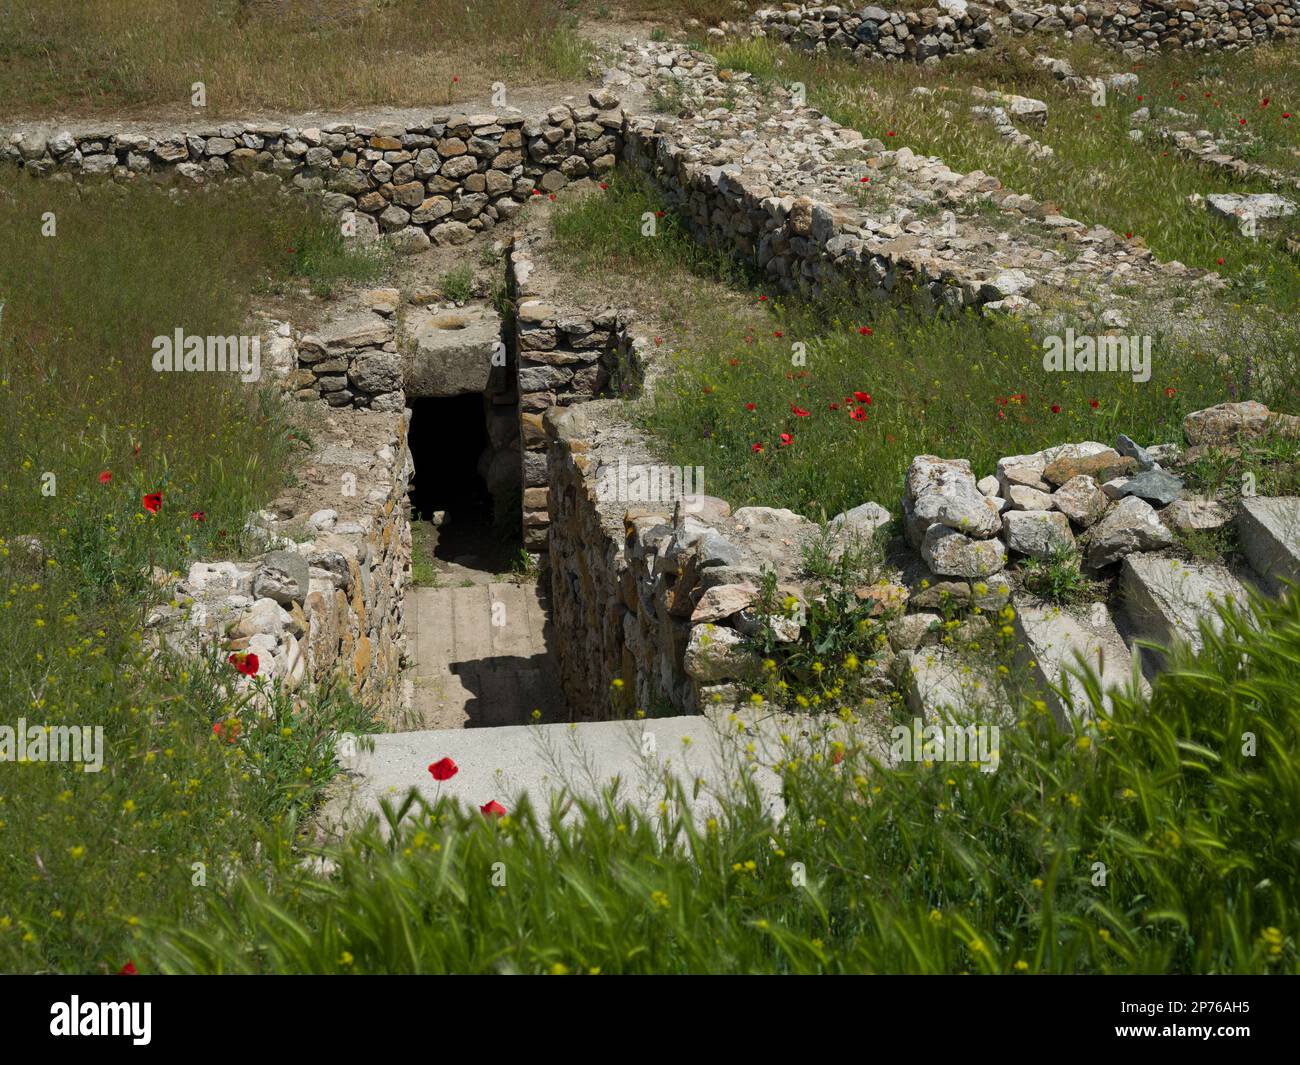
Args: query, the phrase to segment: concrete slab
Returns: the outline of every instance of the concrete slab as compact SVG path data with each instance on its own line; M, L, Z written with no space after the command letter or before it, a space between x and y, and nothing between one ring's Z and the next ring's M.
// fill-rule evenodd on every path
M1072 702L1077 714L1090 706L1079 674L1081 661L1099 675L1104 693L1116 687L1127 688L1133 677L1133 659L1104 602L1096 602L1077 610L1068 611L1025 596L1014 596L1011 602L1016 614L1014 622L1018 643L1018 657L1036 678L1059 724L1065 725L1067 704ZM1101 701L1108 713L1113 703L1107 693ZM1139 688L1149 690L1146 681L1138 677Z
M762 765L810 753L808 734L826 727L837 740L870 743L881 759L887 758L888 744L874 724L847 725L831 720L751 711L741 718L741 729L731 722L698 715L625 722L600 722L388 733L373 736L373 751L361 750L345 763L347 778L328 803L319 822L328 834L358 825L379 811L381 801L400 804L412 789L431 803L441 794L478 807L494 800L513 811L525 794L537 810L546 810L553 798L567 796L595 797L617 779L619 799L646 813L657 814L667 773L683 783L692 815L699 820L720 813L743 774L749 744ZM766 806L776 818L784 814L779 778L769 769L755 768L753 777ZM428 764L449 756L460 771L440 785L428 774Z
M1237 528L1242 549L1252 568L1262 579L1267 591L1279 596L1289 583L1300 583L1300 497L1243 497L1238 515Z

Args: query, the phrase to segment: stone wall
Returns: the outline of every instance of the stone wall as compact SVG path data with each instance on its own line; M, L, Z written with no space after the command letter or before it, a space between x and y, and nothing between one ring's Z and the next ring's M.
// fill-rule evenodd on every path
M901 485L902 536L889 542L877 573L853 592L879 622L879 641L856 677L864 698L898 697L917 713L933 713L940 705L992 713L1007 704L992 655L994 623L1013 640L1028 677L1063 714L1062 691L1083 696L1074 668L1076 651L1093 664L1108 685L1127 685L1135 657L1151 676L1159 658L1140 652L1138 640L1197 642L1199 621L1214 623L1215 602L1244 602L1252 584L1277 594L1277 574L1300 574L1300 499L1247 499L1237 504L1189 493L1178 469L1210 447L1231 446L1268 431L1300 436L1300 417L1273 413L1258 403L1238 403L1189 414L1183 426L1186 443L1143 447L1121 435L1113 446L1089 440L1002 459L982 478L967 460L918 455ZM834 553L890 524L891 513L872 501L832 518L826 529L789 510L760 507L733 509L722 499L648 491L644 471L667 469L615 399L548 409L543 422L549 449L551 605L561 683L576 720L736 708L763 682L763 667L752 638L768 633L781 644L799 639L798 613L766 613L760 592L765 570L775 574L777 603L807 605L825 592L805 572L804 550L815 544ZM1027 592L1018 564L1051 558L1061 548L1075 548L1097 585L1097 599L1067 612ZM1236 520L1253 570L1188 559L1171 550L1179 533L1219 530ZM1266 545L1258 550L1250 537L1267 526Z
M257 676L279 679L291 690L341 676L359 697L380 710L395 710L402 698L400 676L406 650L403 596L410 578L411 538L406 494L412 466L407 444L408 414L400 405L393 411L335 408L318 401L312 419L313 449L298 468L298 484L249 520L245 537L261 544L264 552L246 561L195 562L180 578L159 577L173 605L159 606L146 622L153 642L189 654L216 647L223 655L252 652L258 658ZM315 351L313 340L283 324L276 325L262 343L280 386L288 400L301 354Z
M9 134L0 145L0 161L15 164L35 175L103 176L119 180L148 179L199 185L229 175L274 178L321 198L325 207L349 219L360 237L386 232L400 250L419 251L432 243L456 245L514 215L530 196L556 192L572 179L610 170L620 149L621 110L595 94L589 107L556 106L540 117L506 114L440 114L411 125L391 122L370 126L341 122L314 129L285 126L272 122L244 122L212 127L196 127L157 135L92 129L78 132L29 129Z
M1300 1L1286 0L1270 3L1252 3L1245 0L1143 0L1120 2L1027 6L1007 0L997 0L993 6L1003 14L993 20L1001 33L1062 33L1078 41L1096 40L1134 53L1188 49L1214 49L1233 50L1276 39L1292 37L1300 28Z
M1008 0L979 5L962 0L941 0L932 8L887 11L880 6L795 6L758 10L749 25L796 48L848 50L862 57L894 61L937 62L948 55L983 48L1008 38L1029 33L1053 33L1080 41L1099 41L1129 52L1163 51L1182 48L1231 50L1293 35L1300 27L1300 2L1251 3L1246 0L1140 0L1136 2L1027 5Z
M861 57L890 61L935 62L954 53L984 48L993 41L994 31L989 14L960 0L944 0L935 8L888 11L874 4L859 8L832 6L792 7L780 10L764 9L754 13L753 20L765 33L796 48L816 50L834 49L850 51Z

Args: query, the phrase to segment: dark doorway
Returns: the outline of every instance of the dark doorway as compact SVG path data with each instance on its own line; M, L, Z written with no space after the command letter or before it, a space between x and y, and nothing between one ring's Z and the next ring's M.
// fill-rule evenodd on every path
M439 562L475 570L498 572L503 563L508 568L512 553L494 526L494 501L480 470L480 461L489 446L483 395L477 393L443 398L412 399L409 404L412 414L408 440L415 471L410 494L413 521L432 524L433 558Z

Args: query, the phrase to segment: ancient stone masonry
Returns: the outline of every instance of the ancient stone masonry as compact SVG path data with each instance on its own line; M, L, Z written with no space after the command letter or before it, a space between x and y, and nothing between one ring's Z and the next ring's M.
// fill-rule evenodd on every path
M508 289L514 304L510 355L516 368L519 421L519 456L523 501L524 547L531 551L546 551L549 487L543 417L549 411L609 394L630 397L640 391L647 340L629 335L630 312L611 307L584 308L557 285L535 253L533 240L521 236L510 249L508 264Z
M270 122L234 123L214 128L199 127L155 135L125 132L24 129L10 134L0 146L0 158L37 175L105 176L120 180L161 179L197 186L228 175L282 181L321 198L325 208L350 218L359 237L387 233L398 250L416 252L433 244L463 244L477 232L513 217L530 196L555 192L573 179L611 170L619 151L622 116L615 106L593 106L577 108L558 106L533 119L517 114L436 114L412 124L387 122L370 127L342 121L317 128L301 128Z
M1293 34L1300 26L1300 4L1293 0L1256 4L1240 0L1141 0L1135 3L1091 3L1031 6L1003 0L981 5L963 0L939 0L933 8L888 11L878 6L861 7L784 5L781 9L763 9L754 13L749 24L750 31L779 38L794 48L849 51L863 58L935 63L949 55L981 49L1026 33L1052 34L1079 41L1099 41L1136 54L1182 48L1232 50Z
M1150 676L1159 660L1135 650L1138 639L1198 641L1200 622L1217 625L1216 603L1245 601L1250 587L1275 594L1300 570L1300 500L1247 498L1238 506L1187 492L1178 466L1209 446L1232 446L1268 431L1300 436L1300 417L1276 414L1256 403L1222 405L1188 415L1183 430L1188 444L1142 447L1123 435L1111 446L1090 440L1003 459L983 478L965 460L918 455L907 472L901 502L903 537L891 543L883 576L856 594L875 603L886 634L859 681L874 697L896 692L919 714L945 709L987 712L1006 704L996 672L954 649L953 634L974 646L992 636L991 619L1007 612L1023 664L1059 713L1067 704L1056 691L1082 696L1076 653L1098 671L1107 687L1128 685L1135 654ZM763 668L753 638L767 631L784 643L800 637L796 615L764 612L760 590L765 571L774 574L780 599L805 603L815 595L803 567L804 548L819 541L834 551L891 523L890 511L870 501L833 518L825 530L792 511L762 507L732 508L723 500L707 496L637 502L607 490L622 470L666 469L614 400L550 408L544 419L550 460L550 566L560 677L576 719L601 719L641 711L686 713L736 708L760 682ZM1087 567L1117 589L1080 609L1061 610L1028 594L1011 563L1048 559L1064 549L1078 549ZM1172 551L1176 532L1221 528L1236 520L1250 570L1182 558Z
M1024 6L1008 0L996 0L994 23L1000 33L1042 33L1061 34L1077 41L1097 40L1135 54L1184 48L1234 50L1273 39L1290 37L1300 30L1300 4L1293 0L1257 4L1241 0L1139 0L1135 2Z
M159 575L175 605L158 606L146 622L152 643L193 655L214 647L222 653L251 652L259 656L258 676L280 680L290 690L342 676L357 696L378 708L395 708L401 700L400 674L405 653L403 597L410 573L411 547L407 490L412 464L406 441L409 414L401 406L367 411L318 403L311 429L316 446L299 471L300 485L251 518L245 531L264 551L250 561L195 562L177 581ZM282 323L273 326L264 343L282 392L294 391L301 358L316 353L316 342Z
M1220 277L1155 260L1150 251L1005 188L997 178L981 171L959 174L941 162L840 126L811 108L795 105L780 86L766 97L747 74L732 71L722 78L712 57L675 45L627 46L607 79L636 88L674 85L688 107L674 119L627 115L623 160L654 178L700 239L758 268L774 288L817 291L850 285L883 295L906 292L934 307L980 307L990 312L1036 313L1035 294L1052 295L1056 301L1115 310L1131 302L1115 290L1139 285L1149 306L1200 285L1219 287Z

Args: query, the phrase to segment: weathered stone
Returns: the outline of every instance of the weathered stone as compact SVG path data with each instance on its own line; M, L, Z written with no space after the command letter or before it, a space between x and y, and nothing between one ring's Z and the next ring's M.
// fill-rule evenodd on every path
M1079 527L1085 529L1089 528L1104 515L1107 505L1107 496L1092 477L1082 474L1074 477L1062 484L1052 495L1053 505Z
M1152 506L1135 496L1122 498L1089 532L1087 552L1087 563L1096 569L1106 566L1135 551L1153 550L1170 546L1173 540L1171 532L1161 523Z
M976 540L945 526L936 524L927 530L921 546L922 557L934 572L941 575L963 577L970 579L986 577L1002 569L1006 561L1006 548L999 539Z
M1037 559L1047 559L1072 546L1074 541L1069 521L1065 514L1055 511L1036 510L1032 511L1009 511L1004 516L1004 533L1008 547L1011 551Z

